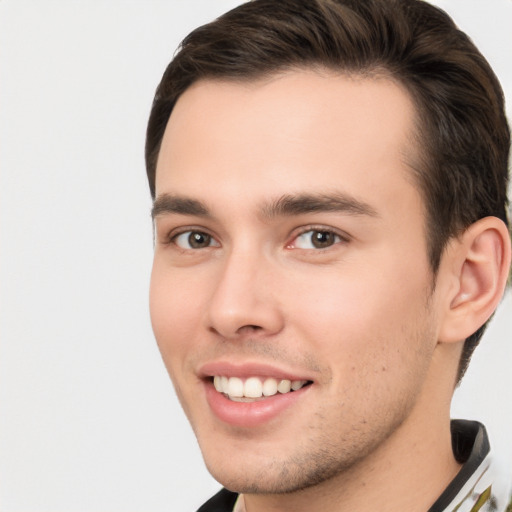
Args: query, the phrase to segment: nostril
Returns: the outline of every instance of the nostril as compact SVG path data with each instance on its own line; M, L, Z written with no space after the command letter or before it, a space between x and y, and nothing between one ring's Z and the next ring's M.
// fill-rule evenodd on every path
M248 335L264 330L262 326L250 324L251 325L244 325L236 330L235 336ZM221 334L222 335L214 326L210 326L209 331L217 334Z
M262 330L262 327L257 325L252 325L246 325L239 328L238 331L239 333L243 333L245 331L257 331Z

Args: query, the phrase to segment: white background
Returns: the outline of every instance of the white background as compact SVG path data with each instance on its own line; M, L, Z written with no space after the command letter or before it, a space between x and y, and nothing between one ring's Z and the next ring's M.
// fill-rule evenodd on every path
M152 337L147 306L148 283L152 254L150 203L143 160L145 126L155 88L178 43L192 29L240 2L232 0L156 1L0 0L0 97L1 317L0 373L0 512L192 511L219 487L204 470L196 443L177 402ZM474 358L473 364L455 399L454 416L480 419L487 423L507 478L512 482L512 388L512 308L509 296ZM446 0L437 2L454 15L460 26L469 33L493 65L507 93L512 99L512 0Z

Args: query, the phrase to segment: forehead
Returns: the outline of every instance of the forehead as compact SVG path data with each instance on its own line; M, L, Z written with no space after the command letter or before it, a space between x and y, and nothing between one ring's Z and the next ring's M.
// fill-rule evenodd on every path
M407 164L412 154L415 110L409 95L400 85L385 77L365 77L341 75L326 71L288 71L263 80L244 82L206 80L195 83L178 100L166 128L157 165L156 194L174 192L190 195L203 194L206 183L216 183L215 191L209 193L243 194L250 200L267 196L273 188L277 194L312 192L324 193L326 189L341 188L344 193L355 194L365 189L367 195L379 191L381 201L393 200L393 186L403 187L405 182L410 182L411 172Z

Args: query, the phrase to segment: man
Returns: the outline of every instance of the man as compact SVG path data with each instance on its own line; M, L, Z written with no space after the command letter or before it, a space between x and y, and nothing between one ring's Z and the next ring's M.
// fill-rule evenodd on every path
M511 255L506 208L507 172L510 134L504 113L501 88L489 66L470 41L442 11L418 0L255 0L190 33L166 71L156 93L147 131L146 158L155 225L155 253L151 287L151 316L156 339L182 405L195 432L208 469L225 488L199 510L204 511L378 511L506 510L502 491L493 487L493 471L485 428L477 422L449 421L451 395L505 289Z

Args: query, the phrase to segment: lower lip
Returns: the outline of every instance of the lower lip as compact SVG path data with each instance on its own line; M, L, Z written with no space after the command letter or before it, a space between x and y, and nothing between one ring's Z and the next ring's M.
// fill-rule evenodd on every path
M311 386L309 385L304 387L299 390L283 394L279 394L256 401L252 402L236 402L229 399L223 394L216 391L211 381L205 382L206 399L213 413L223 422L236 427L256 427L265 424L278 416L301 399Z

